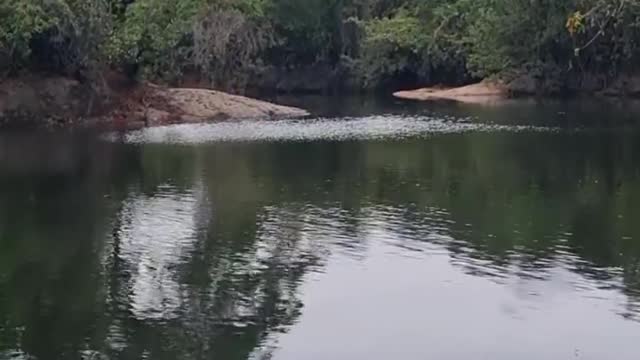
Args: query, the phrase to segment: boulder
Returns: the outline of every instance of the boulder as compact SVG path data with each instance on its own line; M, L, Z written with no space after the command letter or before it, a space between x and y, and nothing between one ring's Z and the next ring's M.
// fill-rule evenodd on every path
M299 117L309 115L306 111L301 109L273 104L268 102L208 89L166 88L150 85L143 100L147 125L152 126L170 123L188 123L225 120L232 119L265 119Z

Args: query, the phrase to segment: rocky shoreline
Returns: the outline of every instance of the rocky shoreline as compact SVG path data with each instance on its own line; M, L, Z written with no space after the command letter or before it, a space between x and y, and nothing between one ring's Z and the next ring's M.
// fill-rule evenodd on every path
M0 81L0 128L13 127L44 128L84 127L126 130L171 124L204 122L241 119L261 119L302 117L308 115L307 111L219 91L195 87L172 88L146 83L136 83L117 73L105 73L103 86L97 87L66 77L32 74ZM477 104L496 105L516 96L562 96L567 93L558 88L554 93L551 86L541 80L521 75L508 81L487 80L474 84L454 88L432 87L394 92L394 97L412 100L443 100ZM583 79L582 90L576 93L623 98L640 96L640 76L627 76L608 83L603 87L602 82L595 82L593 88L587 87L588 78Z
M539 79L529 75L519 75L507 81L503 80L484 80L478 83L457 87L429 87L395 92L393 95L398 98L423 101L438 100L447 100L465 103L484 104L497 104L514 97L551 96L575 96L579 95L613 97L618 98L640 98L640 76L622 76L608 82L603 77L594 77L584 76L581 80L573 79L562 82L548 79Z
M255 99L208 89L180 88L173 88L144 83L128 85L108 86L109 90L99 93L93 88L72 79L61 77L43 77L32 76L23 78L7 80L0 83L0 127L93 127L115 129L130 129L171 124L242 119L263 119L297 117L307 116L308 112L302 109L279 105Z
M411 100L420 100L424 101L433 100L448 100L466 103L483 104L499 102L509 97L509 92L507 87L501 83L493 82L483 82L475 84L452 88L422 88L414 90L401 91L393 93L394 97Z
M310 114L302 109L279 105L264 101L214 90L194 88L172 88L146 84L130 92L128 99L123 99L115 109L104 115L90 120L99 125L106 126L125 127L129 129L185 123L196 123L216 121L244 119L264 119L302 117Z

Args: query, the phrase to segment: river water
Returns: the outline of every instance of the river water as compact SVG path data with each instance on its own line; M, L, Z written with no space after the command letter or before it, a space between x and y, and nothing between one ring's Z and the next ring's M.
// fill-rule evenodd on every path
M14 132L0 134L0 359L147 359L298 360L468 359L529 360L601 359L636 360L640 358L640 110L633 104L590 101L558 102L517 101L491 105L418 104L367 99L304 99L287 100L311 108L316 116L302 120L244 121L203 125L185 125L109 134L65 133L29 134Z

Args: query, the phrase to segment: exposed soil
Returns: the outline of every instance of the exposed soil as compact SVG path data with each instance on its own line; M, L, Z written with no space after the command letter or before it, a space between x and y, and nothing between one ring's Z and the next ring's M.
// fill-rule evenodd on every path
M253 118L267 119L305 116L309 113L301 109L278 105L267 102L213 90L185 88L168 88L147 83L137 84L129 83L116 76L105 76L105 90L99 92L90 87L70 78L29 75L29 76L0 81L0 126L29 126L44 127L59 126L94 126L123 129L131 129L149 126Z
M300 117L308 115L307 111L301 109L273 104L268 102L208 89L178 88L170 88L147 84L130 89L118 102L118 106L107 114L94 119L99 124L107 125L111 124L117 127L135 128L182 123L193 123L240 119L266 119Z
M404 91L400 91L392 94L399 98L417 100L449 100L467 103L482 104L487 104L498 103L509 98L509 90L506 85L496 82L483 81L483 82L465 86L452 88L439 88L435 87Z

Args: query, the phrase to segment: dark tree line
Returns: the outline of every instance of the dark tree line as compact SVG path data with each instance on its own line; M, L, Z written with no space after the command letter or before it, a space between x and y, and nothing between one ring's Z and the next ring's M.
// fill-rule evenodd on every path
M321 64L331 68L343 68L363 87L376 87L395 81L425 85L438 83L458 84L497 75L507 77L520 73L560 82L593 75L606 81L637 72L640 34L640 2L636 0L181 0L0 0L0 69L5 77L27 70L45 70L93 79L92 74L108 67L129 70L129 75L172 82L189 73L197 73L217 88L233 83L238 87L250 84L255 75L268 68L288 69Z

